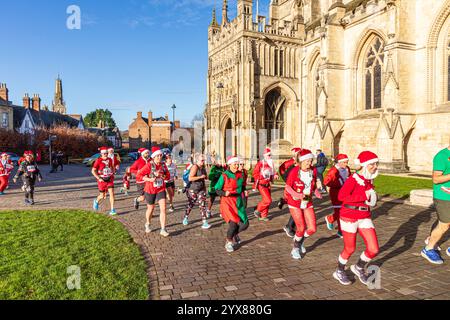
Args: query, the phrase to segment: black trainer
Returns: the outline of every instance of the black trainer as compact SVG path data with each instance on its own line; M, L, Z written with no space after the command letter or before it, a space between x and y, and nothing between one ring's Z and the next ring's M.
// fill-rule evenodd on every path
M139 203L138 198L134 198L134 203L133 201L134 207L137 211L139 208Z
M352 265L350 268L351 270L360 281L362 284L367 285L368 281L368 275L366 274L364 269L359 267L356 265Z
M278 206L279 210L282 210L285 203L284 199L282 198L280 198L278 202Z
M343 285L350 285L351 283L351 282L348 277L345 271L343 270L338 269L333 273L333 277L337 280Z
M288 237L293 238L294 238L295 234L295 232L291 230L288 226L284 226L283 229Z

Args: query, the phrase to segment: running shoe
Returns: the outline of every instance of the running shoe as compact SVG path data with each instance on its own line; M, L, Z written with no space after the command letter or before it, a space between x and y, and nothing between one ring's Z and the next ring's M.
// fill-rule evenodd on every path
M184 226L187 226L189 224L189 220L187 216L185 216L182 223L183 223Z
M430 236L426 238L425 241L426 246L428 246L430 238ZM442 251L441 247L437 246L436 248L438 251Z
M425 246L421 252L422 257L423 257L433 264L443 264L444 261L442 259L438 251L434 249L427 250Z
M307 252L305 247L304 244L302 244L300 249L302 254L306 254L306 252Z
M341 231L338 231L336 235L340 238L343 238L343 235Z
M450 246L448 249L447 247L446 253L449 257L450 255Z
M301 258L300 249L298 248L293 248L291 252L291 254L292 258L296 260L300 260Z
M31 199L30 201L29 199L29 204L32 205L36 204L35 203L33 199Z
M138 198L134 198L133 203L135 209L138 210L139 208L139 203Z
M99 204L97 200L98 199L94 199L93 204L93 209L94 211L98 211L99 209Z
M257 220L261 221L266 222L270 221L269 220L269 218L267 217L261 217Z
M4 195L4 192L0 192L0 195Z
M227 241L225 245L225 248L228 253L234 252L234 249L233 244L234 243L230 242Z
M295 232L294 232L291 230L286 226L284 226L283 229L288 237L293 238L295 236Z
M345 271L337 269L333 274L333 277L337 280L343 285L350 285L351 283L351 282L348 277Z
M368 281L368 277L365 272L363 268L361 268L356 265L352 265L350 268L350 269L360 281L362 284L367 285Z
M284 204L284 199L282 198L280 198L277 205L280 211L281 210L282 210L285 203Z
M211 226L208 222L207 220L204 220L202 224L201 228L207 230L205 229L210 229L211 227Z
M261 218L261 213L256 210L254 212L254 216L259 219Z
M237 234L234 238L235 243L239 245L241 242L241 240L239 236Z
M330 222L329 217L331 216L325 216L326 225L328 230L332 231L334 228L334 223L332 222Z
M207 213L207 217L209 220L212 216L211 211L208 210Z
M171 234L164 229L161 229L160 234L160 235L164 237L167 237Z
M170 206L168 211L171 213L173 213L175 210L173 206Z
M151 225L147 223L145 225L145 233L151 233L152 232Z
M112 209L109 213L110 216L116 216L117 214L116 210L114 209Z

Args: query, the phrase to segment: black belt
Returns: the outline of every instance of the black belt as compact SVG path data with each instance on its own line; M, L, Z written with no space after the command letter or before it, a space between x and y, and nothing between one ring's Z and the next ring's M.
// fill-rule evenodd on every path
M344 205L344 207L355 210L362 211L369 211L369 208L367 207L361 207L348 205Z
M268 184L259 184L260 186L268 188L269 186L270 188L270 183Z

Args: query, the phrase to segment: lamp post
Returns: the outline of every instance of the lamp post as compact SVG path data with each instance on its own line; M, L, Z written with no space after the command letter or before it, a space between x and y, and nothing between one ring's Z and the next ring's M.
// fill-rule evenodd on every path
M175 104L174 103L172 107L171 107L173 111L173 130L175 130L175 112L176 108L177 108Z

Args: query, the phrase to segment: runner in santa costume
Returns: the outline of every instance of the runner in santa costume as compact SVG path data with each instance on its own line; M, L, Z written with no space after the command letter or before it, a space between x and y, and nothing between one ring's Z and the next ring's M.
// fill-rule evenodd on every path
M269 208L272 202L271 191L271 183L275 180L273 179L278 179L278 175L276 173L274 169L274 165L273 161L271 157L271 150L268 148L266 148L263 154L264 159L257 164L254 169L253 174L254 182L253 190L258 190L263 198L256 208L254 215L261 221L268 221Z
M121 161L120 161L115 153L113 148L111 147L109 148L108 149L108 157L112 159L113 163L114 171L115 174L119 172Z
M21 177L23 182L23 189L25 193L25 198L24 202L28 205L34 205L34 193L36 180L40 181L42 180L42 176L36 162L32 151L24 151L24 159L21 163L17 172L13 180L14 183L16 183L18 178Z
M295 147L290 150L293 152L293 157L290 159L282 163L279 168L279 172L280 176L284 182L286 182L289 172L295 167L296 163L296 155L303 149L296 147ZM278 207L281 211L282 210L284 205L287 203L287 195L285 190L283 197L279 199L278 203Z
M135 209L138 210L139 208L139 203L144 201L145 199L144 195L145 181L142 180L137 178L137 172L145 166L151 159L150 154L151 156L150 150L149 150L145 148L142 148L138 150L138 151L141 156L134 162L130 168L130 172L136 176L136 180L137 190L139 196L135 198L134 197L133 204Z
M227 163L229 168L220 177L215 187L217 194L221 197L220 204L220 209L221 215L229 227L227 234L225 247L228 252L233 252L235 248L240 242L239 234L247 229L249 225L248 217L246 213L245 202L246 192L244 189L245 184L243 173L239 169L239 157L229 157Z
M105 200L109 192L111 209L109 214L113 216L117 214L114 206L115 202L114 187L114 172L115 170L113 161L108 155L108 147L102 147L98 150L100 151L100 156L94 163L92 169L92 175L96 178L98 182L98 186L99 194L93 202L93 207L94 211L98 211L101 201Z
M166 154L166 165L168 169L169 173L169 178L165 181L169 204L170 205L169 210L169 212L174 212L174 207L173 203L175 190L175 180L179 179L178 178L178 175L177 168L176 164L173 162L172 157L169 153L167 156Z
M330 197L334 214L329 215L325 217L327 227L330 231L334 229L334 222L337 222L338 227L338 231L337 235L342 238L342 234L340 225L339 216L342 203L338 198L338 195L340 190L346 181L351 175L351 171L348 165L349 159L347 155L343 154L339 154L336 158L337 164L330 169L327 174L324 180L324 183L328 190Z
M357 232L363 238L366 249L361 255L357 264L351 266L351 270L359 279L363 284L367 284L368 280L366 269L367 264L378 254L379 250L378 241L374 225L371 218L371 207L375 207L377 200L377 196L374 189L373 181L378 175L378 156L370 151L363 151L354 162L361 169L349 177L340 190L338 196L338 200L342 202L342 207L340 211L340 221L344 242L344 248L338 259L338 267L332 276L344 285L352 284L345 272L345 267L349 259L355 251Z
M312 199L313 194L321 200L322 196L318 190L320 187L320 181L317 176L317 172L316 168L312 168L312 164L314 156L310 150L306 149L302 149L297 155L296 160L296 166L292 169L287 178L285 188L287 195L287 201L290 211L292 217L295 222L296 227L296 231L294 239L294 247L291 254L294 259L301 259L301 253L305 254L304 242L305 238L312 236L316 231L316 219Z
M9 181L9 177L11 172L14 167L12 161L8 159L8 154L3 152L0 156L0 195L4 195L4 190L8 187Z
M165 163L162 161L163 153L160 148L155 146L152 149L151 157L153 161L149 161L143 168L138 171L136 178L140 181L145 181L144 195L147 205L145 231L147 233L151 233L151 221L156 203L159 203L160 213L160 222L161 228L160 235L167 238L170 234L166 231L166 186L165 181L169 179L169 171Z

